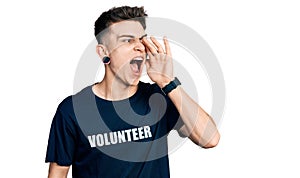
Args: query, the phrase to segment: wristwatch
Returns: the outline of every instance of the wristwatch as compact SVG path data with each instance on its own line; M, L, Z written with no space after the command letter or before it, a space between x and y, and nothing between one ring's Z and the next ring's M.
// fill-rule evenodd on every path
M176 76L175 79L161 89L164 94L166 95L178 86L182 84L181 83Z

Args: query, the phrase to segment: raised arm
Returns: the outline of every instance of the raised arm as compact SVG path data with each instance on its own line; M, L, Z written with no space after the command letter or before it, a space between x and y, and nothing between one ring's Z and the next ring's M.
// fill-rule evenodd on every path
M206 148L210 148L214 147L219 143L220 135L214 122L212 118L184 91L182 87L178 86L177 88L171 91L168 95L179 112L184 124L179 130L183 135L187 136L196 144L202 147Z
M183 134L189 137L193 142L202 147L206 148L210 148L215 146L219 143L220 135L215 124L213 120L180 86L171 91L168 95L171 100L176 107L181 117L184 124L179 131ZM162 88L168 84L174 79L173 74L173 70L172 57L170 47L168 42L166 38L164 38L164 42L165 50L159 42L153 37L151 37L152 44L144 37L142 41L146 48L146 51L150 59L146 61L147 71L148 75L152 81L156 83Z

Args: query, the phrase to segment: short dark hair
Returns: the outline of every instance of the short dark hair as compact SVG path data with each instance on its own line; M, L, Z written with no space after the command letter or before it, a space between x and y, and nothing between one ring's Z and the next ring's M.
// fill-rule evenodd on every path
M140 23L145 30L146 28L145 17L147 17L148 16L144 10L144 7L135 7L124 6L120 7L114 7L105 12L102 13L99 18L95 21L94 34L98 42L98 44L101 44L101 36L103 35L99 35L99 33L106 29L111 25L114 23L120 22L125 20L129 20L132 19L132 20L140 22Z

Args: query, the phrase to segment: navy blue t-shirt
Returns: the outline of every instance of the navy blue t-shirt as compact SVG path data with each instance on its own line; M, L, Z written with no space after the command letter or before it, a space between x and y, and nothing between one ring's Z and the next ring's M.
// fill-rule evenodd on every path
M64 166L68 166L72 165L72 174L74 178L108 178L115 177L117 178L134 177L148 178L146 177L165 178L170 177L169 170L167 139L167 135L171 130L180 128L182 124L177 110L169 98L163 94L160 88L155 84L139 82L138 89L134 95L127 99L116 101L110 101L97 97L92 90L92 86L87 87L75 95L67 97L60 104L53 119L50 132L46 157L46 162L55 162L59 165Z

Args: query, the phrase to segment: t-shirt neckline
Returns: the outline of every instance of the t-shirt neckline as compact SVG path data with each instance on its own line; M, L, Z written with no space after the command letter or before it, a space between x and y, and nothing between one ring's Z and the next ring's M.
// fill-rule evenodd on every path
M136 92L131 96L127 98L119 100L109 100L102 98L98 96L94 93L92 88L96 83L90 86L90 90L96 99L97 100L103 102L101 103L105 103L109 104L112 103L123 102L128 101L128 100L132 102L133 101L134 101L141 95L142 91L142 83L144 82L139 81L138 86L138 88Z

